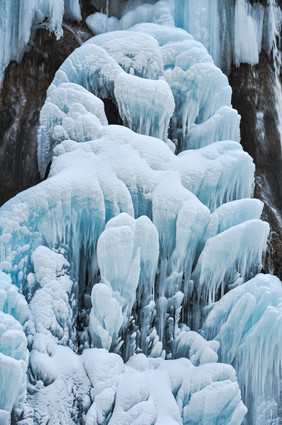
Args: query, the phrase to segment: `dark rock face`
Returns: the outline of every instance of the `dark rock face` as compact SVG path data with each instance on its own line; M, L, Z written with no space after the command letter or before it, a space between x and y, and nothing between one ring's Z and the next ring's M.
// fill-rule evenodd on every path
M47 89L51 82L58 68L74 49L91 36L90 32L73 23L64 26L64 36L57 41L55 35L43 29L37 30L30 51L24 54L21 63L13 62L7 67L0 96L0 156L1 160L0 175L0 205L21 191L40 182L37 163L37 130L40 111L44 103Z
M255 196L263 200L265 204L263 218L271 224L271 232L264 270L270 271L282 278L282 232L281 227L282 207L282 160L280 135L277 126L278 119L276 106L275 83L275 76L272 61L266 53L262 50L259 63L252 67L246 64L242 64L237 68L233 67L229 79L233 91L232 104L241 115L241 142L244 148L253 158L256 165L256 181Z

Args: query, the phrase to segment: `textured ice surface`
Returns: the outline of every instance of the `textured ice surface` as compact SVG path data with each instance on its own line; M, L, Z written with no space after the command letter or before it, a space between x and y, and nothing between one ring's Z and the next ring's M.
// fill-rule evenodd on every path
M240 133L239 129L240 119L240 115L234 109L229 106L223 106L218 109L211 117L201 124L193 124L190 129L184 140L184 148L189 149L197 149L205 146L211 143L224 139L229 140L240 141Z
M35 273L29 276L29 282L33 282L33 286L30 290L32 299L29 304L30 312L30 318L26 325L30 347L29 386L28 402L34 416L39 421L49 420L53 424L57 423L76 424L79 419L79 411L90 406L89 395L90 383L80 359L72 350L74 341L73 328L77 306L72 297L74 286L68 275L69 269L69 264L62 254L54 252L43 246L39 246L33 253L32 258Z
M10 415L12 408L16 408L22 405L26 397L26 374L28 359L27 340L23 330L23 326L29 316L28 306L24 297L18 293L18 289L12 284L10 276L2 272L0 274L0 422L4 425L10 423Z
M156 225L164 252L171 253L174 247L177 215L188 199L198 210L201 204L198 199L188 191L192 191L209 208L213 209L225 202L244 197L249 197L252 193L254 167L251 158L244 152L239 144L234 142L218 142L196 151L185 151L176 157L161 140L136 134L128 129L117 126L101 126L102 137L91 142L79 143L67 140L57 147L50 173L50 178L14 198L3 206L0 219L2 228L1 242L6 250L2 258L2 268L12 272L19 284L28 271L29 259L26 255L42 243L52 246L57 243L65 243L70 246L77 277L79 272L79 246L85 246L85 255L83 262L89 270L90 275L96 274L95 263L90 260L98 238L106 222L121 211L137 217L143 214L148 215ZM94 230L93 234L88 233L90 223ZM239 170L244 170L245 174L241 174Z
M124 213L112 219L107 223L105 231L101 235L98 241L97 250L98 265L100 270L102 283L94 286L92 290L92 306L89 329L95 346L110 349L112 344L118 345L117 336L122 325L126 328L135 299L137 299L140 311L153 299L155 276L158 264L159 248L158 233L156 228L146 216L141 216L136 220ZM139 321L142 334L148 332L146 315ZM144 340L147 335L142 335L141 349L145 351ZM104 301L108 298L108 302Z
M105 49L109 55L113 57L118 64L128 73L134 73L134 75L144 78L153 79L157 79L163 75L163 63L161 51L157 42L153 37L146 33L122 31L116 31L101 35L93 38L88 41L89 45L93 43Z
M217 296L217 293L220 287L222 296L226 290L226 285L236 285L250 275L251 272L256 272L262 268L261 264L262 252L266 250L267 239L269 232L269 224L260 220L249 220L232 227L215 236L208 239L200 256L192 277L196 281L198 296L208 300L208 303L214 302ZM214 258L222 266L214 268ZM242 247L244 247L244 254L242 254Z
M243 199L230 202L223 204L211 214L209 223L205 231L204 238L205 241L218 234L232 227L242 223L249 220L255 219L259 219L261 216L263 208L263 203L258 199L250 199L247 198Z
M120 115L125 125L138 133L153 136L165 140L167 139L168 127L175 107L173 96L167 83L162 80L150 80L123 73L116 78L114 92Z
M80 85L73 83L64 83L55 88L47 99L40 113L40 125L38 136L38 150L39 168L43 171L51 160L53 148L62 140L71 139L80 142L92 140L100 136L99 124L107 125L107 120L104 110L103 102L98 98Z
M231 90L226 76L214 65L211 57L203 46L184 31L178 28L147 23L136 25L128 31L109 32L92 38L70 55L57 72L47 94L47 99L41 113L38 140L38 159L42 176L47 166L46 157L50 160L52 148L61 141L70 137L74 140L81 141L89 140L90 134L94 139L99 132L94 118L90 123L91 117L87 114L81 119L85 106L83 100L78 104L71 105L70 111L62 109L62 95L54 94L55 86L61 94L60 84L69 82L79 84L97 96L108 99L116 105L123 123L134 131L160 138L166 141L168 136L174 140L178 151L189 148L199 148L219 140L239 140L239 129L240 117L236 111L231 108ZM51 136L46 129L50 123L52 132Z
M113 296L111 288L105 284L101 283L93 286L91 297L92 307L90 315L89 330L93 345L98 348L103 347L109 351L113 343L117 342L118 334L123 322L122 308L117 299Z
M111 95L112 95L115 78L122 72L122 68L117 63L104 49L92 43L84 43L81 47L77 48L64 62L56 73L54 78L47 92L48 97L54 89L56 87L63 83L75 83L80 85L99 97L106 98Z
M220 342L219 360L231 364L235 367L245 402L249 407L248 423L261 425L267 423L279 423L278 409L280 400L279 377L282 366L281 362L282 358L281 348L282 330L281 322L282 318L282 288L281 283L275 276L258 274L255 278L232 290L214 305L205 322L203 329L204 335L208 338L214 338Z
M109 424L120 424L139 423L144 425L157 424L195 424L202 420L207 424L221 423L219 422L240 424L247 410L240 399L240 394L234 371L230 366L213 363L196 367L187 359L169 360L147 358L143 354L135 355L124 365L120 357L112 353L108 353L104 350L90 349L83 353L84 364L93 388L94 402L87 414L86 424L96 424L103 423L109 412L113 409ZM215 398L211 395L215 393L221 397ZM205 409L201 408L205 404Z
M174 356L176 358L189 358L193 365L196 366L201 365L207 363L215 363L218 361L218 357L217 353L220 346L219 342L214 340L207 341L198 333L190 330L183 325L175 339Z
M191 36L177 28L172 28L149 23L134 25L130 30L136 32L144 32L149 34L157 40L160 46L164 68L164 77L169 84L173 93L175 101L175 111L172 123L172 139L177 139L181 150L189 148L198 148L219 140L239 140L239 127L240 117L231 107L231 91L226 76L213 64L213 60L202 44L194 40Z
M254 166L249 156L244 152L239 144L234 142L217 142L198 150L187 150L178 155L178 159L181 169L181 177L183 185L189 190L193 192L199 199L213 211L222 204L234 200L248 197L252 195Z
M87 18L87 26L96 34L104 33L110 31L126 29L136 24L147 22L180 27L185 29L204 45L212 56L217 66L222 67L229 70L232 62L238 65L243 61L252 65L257 63L262 48L269 53L276 42L276 36L279 32L281 27L281 10L274 0L268 1L266 5L255 3L251 4L246 0L238 0L234 2L227 1L223 3L219 0L201 0L197 1L173 0L157 1L153 6L149 4L133 8L129 11L119 20L101 13L96 13Z
M27 340L20 323L12 316L1 311L0 312L0 415L1 423L6 424L10 423L10 414L13 408L20 407L26 398L26 374L28 359Z
M18 288L11 283L11 279L10 275L6 274L7 273L0 272L0 311L13 316L15 319L23 325L28 318L28 306L24 296L18 293Z
M129 11L119 20L101 13L97 13L87 18L87 24L94 34L104 33L109 31L126 29L138 23L151 22L184 28L206 47L217 65L228 70L233 62L238 66L242 61L253 65L257 63L262 48L269 53L276 42L275 38L281 27L281 10L275 1L271 0L265 5L256 3L252 4L246 0L239 0L233 3L228 1L223 3L219 0L201 0L197 1L173 0L157 1L154 5L149 4L133 8Z

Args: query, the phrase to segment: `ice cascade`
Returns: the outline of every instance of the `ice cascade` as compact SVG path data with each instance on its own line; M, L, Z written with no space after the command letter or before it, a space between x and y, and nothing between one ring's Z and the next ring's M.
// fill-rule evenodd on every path
M254 163L239 143L239 115L231 108L231 91L226 77L214 64L205 47L184 30L173 26L164 19L162 24L132 22L133 28L94 37L73 52L56 73L40 115L38 135L38 156L41 175L49 175L41 183L17 195L0 209L0 304L1 312L0 365L5 381L0 388L0 418L9 423L11 411L20 424L32 423L32 417L41 422L75 424L82 420L87 424L178 424L241 424L247 411L250 424L277 416L277 410L268 408L277 404L277 377L281 371L279 343L271 351L270 342L281 330L281 284L276 278L259 275L270 226L260 219L263 205L259 200L253 199ZM106 106L110 105L116 112L118 122L123 125L110 124ZM253 385L260 387L259 399L252 399ZM272 332L267 335L266 327L272 321ZM250 368L256 381L247 372Z

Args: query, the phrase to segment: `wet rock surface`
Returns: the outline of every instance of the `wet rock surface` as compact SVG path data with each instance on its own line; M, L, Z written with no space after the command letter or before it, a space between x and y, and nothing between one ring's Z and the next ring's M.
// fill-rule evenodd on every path
M261 199L265 204L263 219L269 222L271 226L271 232L265 266L266 270L278 275L282 279L282 231L281 227L282 207L282 161L280 136L277 124L278 120L276 105L274 69L269 56L262 50L259 63L253 67L242 63L239 68L233 67L229 76L229 81L233 91L232 100L233 107L237 109L241 116L241 143L243 147L253 158L256 165L256 179L255 196Z

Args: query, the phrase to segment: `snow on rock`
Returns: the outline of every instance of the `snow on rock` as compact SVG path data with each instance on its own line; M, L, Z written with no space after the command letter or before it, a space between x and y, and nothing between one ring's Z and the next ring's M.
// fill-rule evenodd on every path
M220 342L220 347L218 352L220 361L232 364L237 373L239 383L243 393L243 400L249 406L248 423L261 425L273 421L278 423L279 419L278 413L280 386L279 377L282 365L281 361L282 357L281 349L282 313L282 284L275 276L259 274L248 282L232 290L213 306L203 326L203 333L205 337L214 339Z

